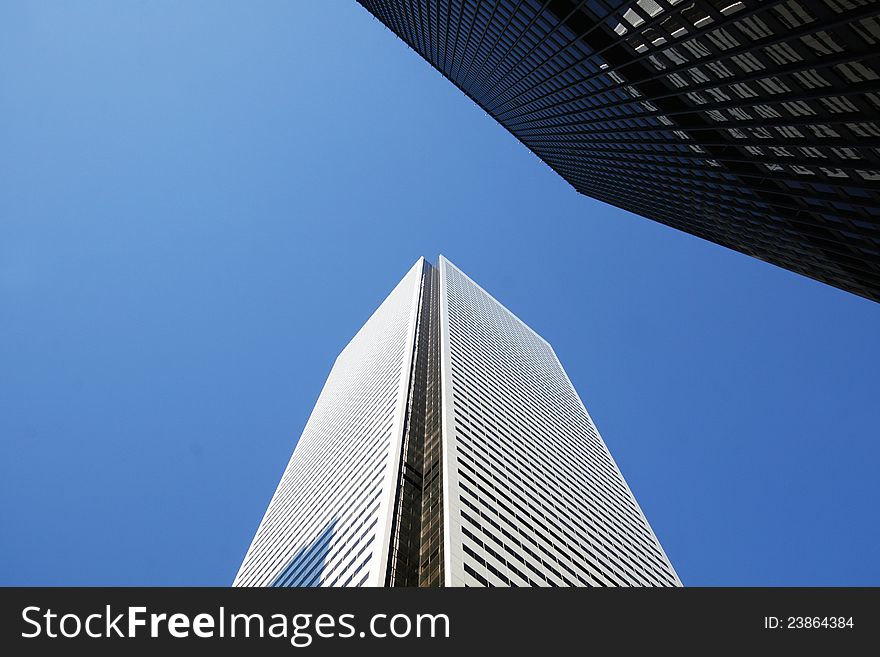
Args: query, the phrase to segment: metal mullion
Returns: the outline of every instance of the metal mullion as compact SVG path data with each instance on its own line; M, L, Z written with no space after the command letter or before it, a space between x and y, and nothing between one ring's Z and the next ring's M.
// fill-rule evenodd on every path
M439 33L441 22L441 15L447 19L443 23L443 37L442 41L443 45L441 52L441 61L442 65L441 72L446 73L448 70L448 66L450 53L455 54L450 48L449 36L450 32L449 28L452 18L452 12L451 7L453 3L449 0L438 0L436 5L437 9L438 37L438 45L440 41ZM443 11L441 11L441 4L442 2Z
M437 68L439 63L434 57L436 50L436 45L433 40L431 26L431 15L430 8L431 0L415 0L419 7L419 21L422 28L423 41L425 42L425 49L432 67Z
M479 41L475 50L474 51L474 55L468 63L467 68L462 76L460 73L460 78L464 84L469 78L472 67L478 56L490 27L500 5L497 1L492 7L492 11L488 19L485 27L482 31Z
M397 12L398 7L395 4L394 9L389 9L389 10L397 20L398 25L402 27L400 31L408 35L408 40L410 44L418 44L412 29L408 14L404 11ZM386 6L390 6L389 2ZM414 45L410 47L417 47Z
M500 61L504 61L522 40L523 38L547 9L552 0L544 0L544 3L529 22L525 28L521 33L508 48L502 56ZM540 39L535 44L524 57L529 54L549 37L552 32L557 28L555 26ZM498 81L502 80L517 64L510 66ZM580 0L577 6L579 8L584 5L584 0ZM522 57L518 62L523 60Z
M421 50L425 53L425 57L432 66L436 66L436 63L433 59L433 54L430 47L429 34L425 21L423 10L425 9L424 4L424 0L412 0L410 5L415 7L417 30L422 43Z
M402 25L396 13L389 6L385 0L378 0L377 8L381 14L385 17L386 26L389 22L392 24L387 27L399 35L403 32ZM401 36L402 40L405 37ZM382 21L381 17L378 18Z
M449 51L450 60L448 66L444 71L449 78L452 79L452 72L457 60L457 55L459 39L461 32L461 23L465 14L465 9L471 5L466 2L462 2L457 5L458 13L456 20L454 32L454 40ZM449 6L452 6L455 0L447 0ZM449 21L451 23L452 17L450 14Z
M484 57L474 73L475 82L479 85L481 78L481 72L494 53L497 46L501 39L509 28L514 18L525 2L525 0L516 0L516 4L511 8L511 12L506 22L500 31L486 57ZM525 28L520 34L525 34ZM540 15L540 11L536 16Z
M467 31L467 36L462 51L461 62L460 60L455 76L456 81L460 74L466 58L474 27L480 15L480 8L482 7L484 0L477 0L476 5L473 5L474 13Z
M578 11L583 10L586 0L572 0L573 8L563 17L557 17L553 14L557 19L555 25L527 52L495 83L486 91L490 91L501 83L544 43L553 34L566 25L567 21ZM569 48L582 39L584 35L592 31L597 26L615 15L619 8L613 9L585 33L576 36L554 53L553 57ZM552 59L552 56L544 60L511 85L506 86L508 90L517 84ZM490 101L498 97L499 93L491 97Z

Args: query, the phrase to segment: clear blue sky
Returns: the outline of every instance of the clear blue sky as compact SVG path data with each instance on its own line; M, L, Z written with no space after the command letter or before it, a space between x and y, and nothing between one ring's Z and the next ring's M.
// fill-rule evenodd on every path
M0 584L223 585L230 583L337 353L418 257L447 256L552 343L686 585L880 585L878 502L880 498L880 306L579 195L353 1L33 1L0 4Z

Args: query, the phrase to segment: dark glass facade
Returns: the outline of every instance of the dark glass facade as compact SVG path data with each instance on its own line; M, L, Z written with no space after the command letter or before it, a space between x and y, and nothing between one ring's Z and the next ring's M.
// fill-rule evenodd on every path
M419 317L416 331L404 433L396 492L386 585L394 587L434 587L443 585L442 476L442 456L439 328L439 272L426 262L422 275L419 304Z
M880 1L868 0L499 0L359 0L363 5L578 190L589 196L873 300L880 300Z

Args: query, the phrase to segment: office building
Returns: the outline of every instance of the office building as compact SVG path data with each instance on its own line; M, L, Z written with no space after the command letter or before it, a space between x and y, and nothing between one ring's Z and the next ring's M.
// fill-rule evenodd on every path
M420 259L338 356L233 584L240 586L677 586L681 583L550 345L442 256L436 267Z
M581 193L675 228L876 301L880 299L880 2L865 0L360 0L361 4Z

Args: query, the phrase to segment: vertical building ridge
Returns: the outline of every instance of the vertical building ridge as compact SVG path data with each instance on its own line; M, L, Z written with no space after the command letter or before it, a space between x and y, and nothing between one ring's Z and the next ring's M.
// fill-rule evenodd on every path
M419 585L421 542L424 455L426 438L429 382L429 347L431 332L437 329L431 322L432 317L431 306L436 295L432 287L432 267L426 261L423 265L419 299L418 322L416 328L404 430L393 515L386 585L394 587L410 587Z
M439 269L431 267L428 273L430 284L429 324L431 328L425 346L427 351L424 438L422 473L421 521L419 547L419 570L418 587L441 587L444 583L442 457L443 449L440 356L440 292Z

